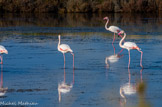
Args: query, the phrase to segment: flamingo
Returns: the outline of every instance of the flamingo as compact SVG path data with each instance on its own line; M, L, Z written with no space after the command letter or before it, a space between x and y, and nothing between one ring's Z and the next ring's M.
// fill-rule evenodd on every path
M108 20L107 21L105 25L105 29L110 31L114 33L114 36L112 44L114 49L114 56L115 54L115 48L113 44L115 40L115 33L116 33L122 38L121 34L125 32L124 31L118 27L116 26L111 26L107 27L109 22L109 18L108 17L104 17L104 20ZM119 52L120 54L123 50L123 49ZM121 33L121 31L122 31L122 32Z
M126 33L124 33L124 37L120 40L119 45L120 47L128 50L129 56L129 58L128 69L130 65L130 51L131 49L135 49L139 51L141 54L140 65L143 69L142 63L142 59L143 53L140 48L135 44L137 43L131 42L124 42L123 46L122 43L126 37ZM123 33L123 31L120 32Z
M6 48L4 46L0 45L0 51L1 57L0 55L1 62L0 63L3 64L3 59L2 55L5 53L6 54L8 54L8 52Z
M59 34L58 37L59 40L58 45L58 51L62 52L64 57L64 69L65 67L65 53L71 52L70 53L72 54L73 58L73 69L74 67L74 55L73 51L70 47L69 45L65 44L60 44L61 38Z

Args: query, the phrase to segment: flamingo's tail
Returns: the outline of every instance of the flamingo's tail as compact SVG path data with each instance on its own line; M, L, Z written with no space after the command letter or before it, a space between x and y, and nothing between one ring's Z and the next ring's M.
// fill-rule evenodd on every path
M138 51L142 51L140 50L142 49L137 46L136 46L131 49L137 49Z

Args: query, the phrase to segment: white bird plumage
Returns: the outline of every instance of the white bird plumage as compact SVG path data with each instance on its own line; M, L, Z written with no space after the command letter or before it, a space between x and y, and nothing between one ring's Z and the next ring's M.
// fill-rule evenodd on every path
M115 33L119 33L119 32L123 30L119 28L120 27L114 26L110 26L108 29L107 26L105 26L106 30L108 30Z
M58 49L60 52L65 53L69 52L73 52L73 50L71 50L70 46L66 44L61 44Z
M124 33L124 32L125 31L120 28L116 26L109 26L108 28L109 18L108 17L104 17L104 20L108 20L107 21L105 25L105 29L114 33L114 36L113 40L112 45L114 49L114 56L115 54L115 48L113 44L115 40L115 33L117 33L119 37L120 36L122 38L121 34ZM118 53L119 55L123 50L123 49Z
M74 55L73 51L70 47L69 45L65 44L60 44L61 38L61 37L62 36L58 35L59 42L58 43L58 51L62 52L64 57L64 69L65 67L65 55L63 54L70 52L72 54L73 58L73 69L74 67Z
M132 42L124 42L123 47L124 48L128 50L134 49L141 50L137 45L136 43ZM124 38L124 37L123 36L123 38Z
M1 63L2 65L3 63L3 59L2 54L5 54L3 53L8 54L8 52L6 48L4 46L0 45L0 51L1 57L0 55Z
M8 54L8 52L6 48L4 46L0 45L0 53L3 54L3 53Z
M116 32L120 37L121 35L119 34L123 33L121 31L125 32L122 30L122 29L116 26L111 26L107 27L109 22L109 18L108 17L104 17L104 20L108 20L107 21L105 25L105 29L110 31L114 33L114 37Z
M120 40L119 45L120 47L128 50L129 56L129 60L128 67L129 69L130 61L130 51L131 49L135 49L139 51L141 54L140 65L143 69L142 61L142 57L143 53L140 48L135 44L137 43L131 42L124 42L123 46L122 43L126 37L126 33L124 33L124 37ZM123 33L122 30L121 32Z

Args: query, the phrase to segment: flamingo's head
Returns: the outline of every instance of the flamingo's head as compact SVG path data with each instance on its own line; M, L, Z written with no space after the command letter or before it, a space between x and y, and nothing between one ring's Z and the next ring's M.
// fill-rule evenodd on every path
M59 34L58 37L59 38L62 36Z
M109 20L109 18L108 17L104 17L103 20Z
M121 30L118 34L119 37L120 35L125 33L124 30Z

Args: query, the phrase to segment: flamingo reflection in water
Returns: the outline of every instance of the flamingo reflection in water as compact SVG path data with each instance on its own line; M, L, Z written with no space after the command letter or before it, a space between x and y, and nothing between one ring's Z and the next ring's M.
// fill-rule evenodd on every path
M111 55L105 58L106 69L107 68L111 67L110 66L110 63L114 63L118 62L119 58L123 56L124 55L114 54L116 55Z
M6 93L8 89L7 87L5 88L3 88L3 65L1 65L1 78L0 91L0 97L4 96Z
M142 83L143 83L142 78L142 73L143 69L140 70L141 76L141 82L136 84L132 84L130 81L131 81L131 76L129 68L128 69L129 77L129 82L125 84L120 87L120 95L124 100L124 102L119 101L121 102L120 103L121 105L125 105L127 101L126 96L126 95L129 96L136 94L138 90L139 85Z
M61 102L61 93L64 94L68 93L69 92L70 92L73 87L74 81L74 68L73 71L73 83L69 84L66 83L66 73L64 68L64 81L63 82L58 84L58 92L59 98L59 102Z
M105 58L106 70L107 68L106 73L106 79L108 76L108 69L110 68L110 64L112 64L118 62L119 58L123 56L124 55L114 54L116 55L111 55Z

